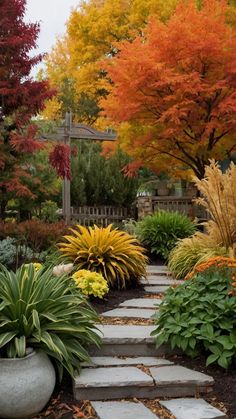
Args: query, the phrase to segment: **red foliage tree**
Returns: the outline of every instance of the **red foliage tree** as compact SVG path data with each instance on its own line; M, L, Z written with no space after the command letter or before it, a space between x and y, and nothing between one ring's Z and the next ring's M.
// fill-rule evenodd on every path
M204 173L204 166L208 164L209 158L224 159L236 149L236 38L232 28L226 24L227 2L222 0L205 0L204 5L199 11L194 0L181 1L171 19L166 24L154 20L150 22L144 35L136 38L133 43L126 41L116 46L120 51L116 58L108 59L106 66L109 78L113 81L108 98L102 104L106 115L120 127L120 137L126 149L134 158L155 169L178 172L189 169L202 179Z
M24 20L26 4L26 0L0 0L0 105L4 119L0 117L0 193L1 211L0 216L4 211L4 207L9 196L20 195L32 197L32 193L24 184L24 178L29 176L25 163L29 154L39 150L40 144L35 140L36 128L30 125L30 118L38 113L43 108L45 99L51 97L53 93L50 89L47 81L38 81L34 80L30 77L31 69L43 59L42 55L31 57L30 52L36 45L39 29L39 23L25 23Z

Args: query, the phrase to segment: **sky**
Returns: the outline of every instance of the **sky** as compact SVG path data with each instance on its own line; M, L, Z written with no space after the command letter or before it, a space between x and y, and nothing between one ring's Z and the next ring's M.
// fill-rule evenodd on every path
M38 47L36 51L40 53L50 52L52 46L56 43L57 36L64 35L66 27L65 24L69 17L72 8L78 6L79 0L27 0L27 9L25 19L26 22L34 22L38 21L41 25L41 29L40 34L38 40ZM35 75L36 70L35 68L34 73Z

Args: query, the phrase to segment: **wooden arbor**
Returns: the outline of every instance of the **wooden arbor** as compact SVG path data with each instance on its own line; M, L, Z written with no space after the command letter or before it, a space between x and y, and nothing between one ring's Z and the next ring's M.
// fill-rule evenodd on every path
M43 137L44 139L49 140L61 141L65 144L70 145L71 139L76 140L81 140L108 141L114 141L116 138L116 134L113 132L101 132L95 129L84 124L72 123L72 114L68 112L66 115L65 120L61 127L60 126L55 134L48 134ZM71 220L71 195L70 180L64 177L63 190L63 215L65 222L69 224Z

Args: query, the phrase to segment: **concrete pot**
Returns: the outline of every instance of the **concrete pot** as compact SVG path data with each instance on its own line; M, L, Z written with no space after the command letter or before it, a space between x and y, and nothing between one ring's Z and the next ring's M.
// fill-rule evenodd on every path
M0 417L13 419L18 418L28 418L37 414L43 409L49 400L54 389L56 379L54 367L48 357L44 352L34 352L23 358L10 359L0 358Z

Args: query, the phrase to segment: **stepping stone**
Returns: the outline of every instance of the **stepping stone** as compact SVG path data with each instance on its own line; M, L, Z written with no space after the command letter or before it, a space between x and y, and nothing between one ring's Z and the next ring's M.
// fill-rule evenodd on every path
M167 285L169 286L174 285L176 286L181 284L185 281L176 280L169 278L162 277L164 278L162 279L158 277L153 277L149 278L149 276L147 279L143 279L139 282L143 285L158 285L156 286L163 285Z
M203 399L187 398L179 398L181 399L176 399L165 401L160 401L160 404L166 408L174 415L176 419L226 419L227 417L225 414L209 404Z
M202 386L212 386L214 383L214 379L207 375L197 371L191 370L181 366L175 365L173 366L164 366L161 368L156 368L154 367L150 369L150 371L158 387L159 386L170 385L177 384L179 385L184 384Z
M146 271L148 274L157 275L167 275L169 274L167 266L163 265L149 265L146 267Z
M102 335L103 343L118 344L132 343L141 343L146 342L152 343L154 342L154 338L150 336L151 332L156 328L154 326L124 325L97 325Z
M108 357L92 357L91 359L91 363L82 363L82 367L95 367L100 366L104 367L109 366L131 366L136 365L153 366L160 367L158 366L169 365L173 365L173 362L170 361L163 358L147 357L130 357L124 358L112 357L106 356Z
M154 414L147 408L141 403L137 403L125 401L119 401L103 402L99 401L97 402L92 402L91 404L97 414L99 419L151 419L157 419L158 417Z
M144 287L144 291L150 294L166 293L164 292L170 287L168 286L162 286L148 285Z
M156 305L160 305L162 301L162 299L148 298L136 298L138 299L133 299L127 300L120 304L119 307L127 307L144 308L157 308Z
M91 345L89 349L90 356L124 356L128 357L139 356L146 356L150 357L157 356L162 356L166 354L166 349L170 354L170 348L163 344L160 348L156 349L155 344L154 337L150 336L155 327L154 326L124 325L97 325L98 328L102 337L103 344L101 348L97 348L95 345Z
M107 317L113 317L130 318L149 319L155 314L155 310L153 309L148 309L130 308L115 308L117 309L110 310L106 312L102 313L102 316Z
M82 369L81 374L74 379L74 389L77 400L90 400L111 399L135 397L136 392L140 389L154 387L154 383L152 377L135 367L108 367L88 368Z

